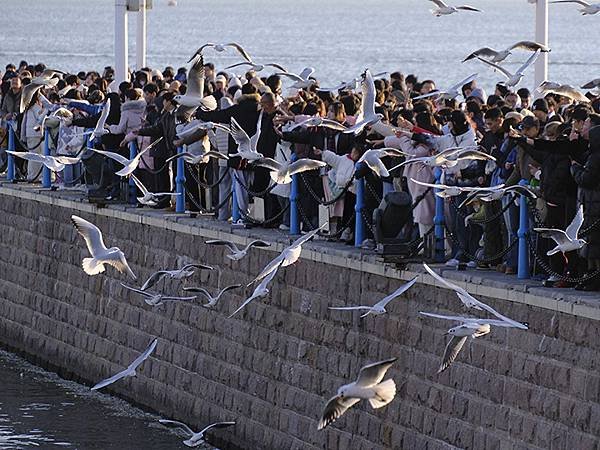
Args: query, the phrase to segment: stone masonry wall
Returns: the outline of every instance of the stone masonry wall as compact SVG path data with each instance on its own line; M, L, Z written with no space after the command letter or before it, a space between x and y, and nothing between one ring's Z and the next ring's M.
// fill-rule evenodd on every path
M244 299L248 289L226 295L216 310L207 310L196 304L175 303L153 308L119 285L132 282L111 268L101 276L88 277L79 266L87 251L68 218L75 213L97 224L104 233L107 246L120 246L140 280L155 270L197 260L220 269L195 275L187 284L211 286L248 282L276 254L270 250L252 250L247 258L237 263L224 258L223 249L205 246L201 237L50 204L4 196L0 200L0 343L28 354L42 364L90 385L127 365L155 336L160 339L154 357L144 363L137 378L116 382L109 391L194 426L217 420L238 420L238 426L214 434L213 443L227 449L525 449L600 449L600 350L598 321L500 299L480 298L507 315L530 324L530 331L493 329L490 335L475 340L446 372L435 376L445 344L444 332L451 324L418 317L418 311L463 314L458 299L451 292L419 283L405 296L389 304L390 315L360 319L356 313L328 310L327 306L371 303L397 288L403 281L304 259L278 273L269 298L254 302L232 319L227 318ZM397 381L398 395L390 405L375 411L365 404L357 405L324 432L315 430L322 407L340 385L354 379L363 364L394 356L400 359L387 373ZM181 284L171 281L165 286L173 292Z

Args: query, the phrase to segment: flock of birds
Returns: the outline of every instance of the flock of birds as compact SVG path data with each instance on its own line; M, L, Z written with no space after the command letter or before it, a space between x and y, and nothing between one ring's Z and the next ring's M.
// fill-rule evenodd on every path
M451 6L440 0L431 0L438 8L431 10L431 12L434 16L439 17L456 13L460 11L481 12L483 11L479 9L468 5ZM575 3L582 7L578 10L584 15L593 15L600 12L600 3L589 3L582 0L555 0L548 3ZM536 3L536 0L527 0L531 3Z

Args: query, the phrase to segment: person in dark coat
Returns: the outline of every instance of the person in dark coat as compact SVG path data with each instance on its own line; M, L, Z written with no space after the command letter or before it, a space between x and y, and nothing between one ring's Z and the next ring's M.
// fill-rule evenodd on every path
M584 166L573 160L571 167L571 173L580 190L580 198L584 212L584 223L582 229L592 227L588 233L581 237L586 240L587 244L582 250L582 254L587 260L587 268L590 273L600 271L600 228L598 224L600 220L600 125L589 130L589 151ZM588 281L577 285L575 289L587 291L595 291L600 290L600 280L598 276Z

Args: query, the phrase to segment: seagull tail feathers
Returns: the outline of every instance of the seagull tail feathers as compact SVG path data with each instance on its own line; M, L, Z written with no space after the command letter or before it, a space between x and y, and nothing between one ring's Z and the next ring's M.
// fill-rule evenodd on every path
M82 262L82 267L85 273L89 275L96 275L101 273L105 271L103 263L99 261L94 258L84 258Z
M389 379L380 383L373 388L375 392L375 396L369 399L369 402L374 409L380 408L386 405L391 402L394 398L396 394L396 385L393 379Z

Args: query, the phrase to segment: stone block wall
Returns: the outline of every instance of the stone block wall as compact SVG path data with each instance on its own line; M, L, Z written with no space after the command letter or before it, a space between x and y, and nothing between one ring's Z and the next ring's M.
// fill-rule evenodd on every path
M133 282L109 267L103 275L89 277L79 267L87 250L68 218L76 213L100 226L108 246L120 246L141 281L155 270L194 261L216 266L218 270L197 274L185 284L209 286L209 291L232 283L248 283L276 253L268 249L253 249L245 260L236 262L226 259L222 248L205 246L202 234L182 233L165 226L151 226L131 219L78 211L77 203L69 202L69 207L3 195L0 199L0 343L30 355L37 362L90 385L128 365L156 336L160 340L153 357L144 363L137 378L120 381L109 389L116 394L197 427L215 420L237 420L238 426L215 433L212 443L226 449L563 449L600 449L600 338L599 321L496 298L480 298L513 319L529 322L530 331L498 329L466 346L454 364L441 375L435 375L445 346L444 332L452 325L440 320L420 318L418 311L464 314L456 295L419 281L406 295L389 304L389 315L359 319L357 313L327 310L328 306L371 304L398 287L402 280L306 259L277 273L269 298L253 302L232 319L227 318L250 293L250 288L228 292L215 310L208 310L195 303L180 303L151 307L119 284ZM399 359L387 374L396 380L398 395L390 405L376 411L361 403L324 431L315 429L324 404L340 385L354 379L363 364L395 356ZM166 292L178 292L181 282L168 281Z

